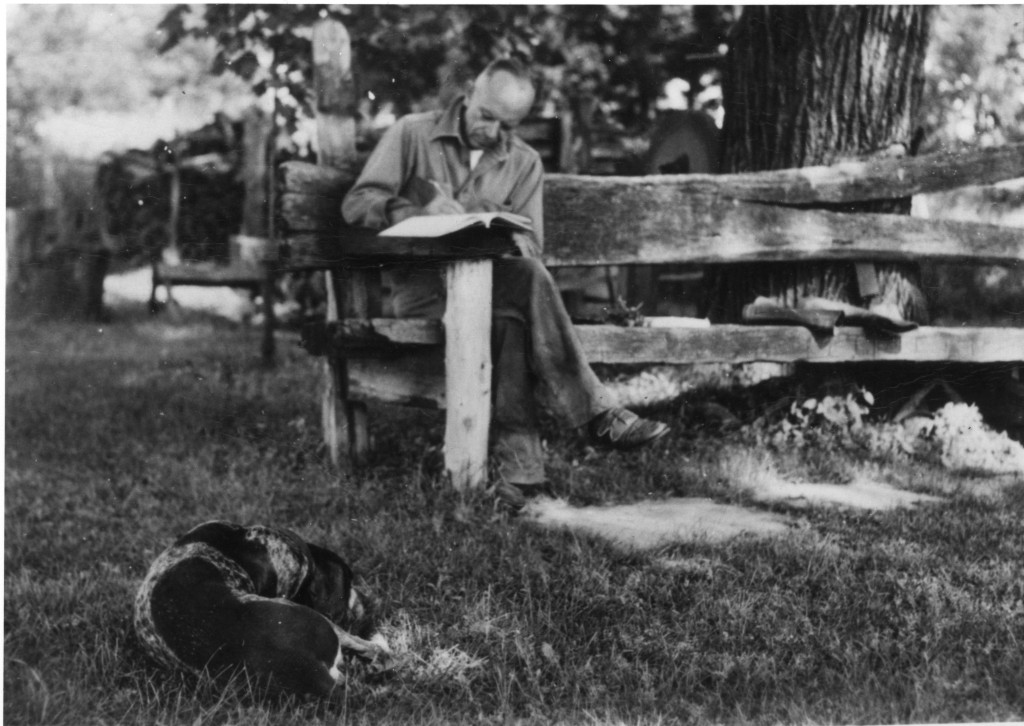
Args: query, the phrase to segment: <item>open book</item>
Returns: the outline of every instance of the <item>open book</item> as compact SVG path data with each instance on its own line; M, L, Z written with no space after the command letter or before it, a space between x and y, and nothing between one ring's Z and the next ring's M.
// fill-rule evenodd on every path
M427 238L440 237L456 232L472 229L499 229L513 231L532 231L532 222L528 217L506 212L481 212L477 213L430 215L411 217L380 232L379 236L414 237L422 237Z

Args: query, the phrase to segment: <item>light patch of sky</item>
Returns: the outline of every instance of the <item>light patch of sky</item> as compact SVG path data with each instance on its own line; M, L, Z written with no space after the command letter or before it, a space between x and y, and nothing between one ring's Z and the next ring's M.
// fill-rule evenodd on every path
M131 148L149 148L159 139L170 139L182 132L194 129L210 122L212 114L200 114L193 110L173 111L103 112L86 112L72 109L49 115L37 125L37 130L50 146L72 156L85 157L96 157L107 151L121 151Z
M148 52L139 49L153 47L159 21L172 5L135 2L130 5L88 5L82 16L81 34L86 38L86 52L101 55L113 68L111 77L131 87L125 93L136 101L119 109L99 109L74 106L46 113L37 126L37 131L50 147L77 157L95 157L106 151L119 151L130 148L149 148L159 139L167 139L209 123L218 110L236 118L254 99L241 81L227 76L217 79L201 77L206 68L195 68L195 57L181 60L180 87L172 81L167 85L166 93L152 93L141 73L131 79L130 70ZM7 8L7 27L16 26L21 6L14 5ZM167 53L168 66L173 65L176 49ZM190 16L199 16L202 10L197 8Z

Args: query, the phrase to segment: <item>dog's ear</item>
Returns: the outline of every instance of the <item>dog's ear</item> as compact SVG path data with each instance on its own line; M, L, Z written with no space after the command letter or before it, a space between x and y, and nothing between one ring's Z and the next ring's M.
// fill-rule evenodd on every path
M313 566L304 590L306 604L327 616L331 620L340 624L347 618L348 604L353 576L350 567L337 555L329 550L315 545L308 544Z
M352 588L350 593L349 604L349 620L347 628L351 633L361 638L370 638L376 631L380 606L377 600L360 587L360 589Z
M323 613L334 622L349 632L359 637L367 638L374 632L378 607L376 600L361 589L357 590L353 585L354 577L349 565L332 551L313 545L309 545L315 567L308 590L311 607Z

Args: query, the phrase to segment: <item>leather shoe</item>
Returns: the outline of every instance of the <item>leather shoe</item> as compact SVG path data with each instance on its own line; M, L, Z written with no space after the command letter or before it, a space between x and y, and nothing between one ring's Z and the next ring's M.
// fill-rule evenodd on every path
M592 419L588 425L590 435L594 443L600 444L622 450L632 449L659 439L669 432L669 426L665 423L643 418L632 412L621 408L612 408Z
M541 497L553 497L553 493L548 483L519 484L504 482L499 482L495 487L494 493L498 504L516 514L524 508L528 501Z

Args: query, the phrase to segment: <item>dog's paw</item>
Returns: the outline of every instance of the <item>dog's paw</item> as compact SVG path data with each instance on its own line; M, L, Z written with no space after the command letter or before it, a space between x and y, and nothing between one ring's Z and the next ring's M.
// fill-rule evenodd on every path
M382 673L394 670L396 665L395 657L385 637L381 633L376 633L368 641L372 649L367 652L364 656L368 661L368 666L371 672Z

